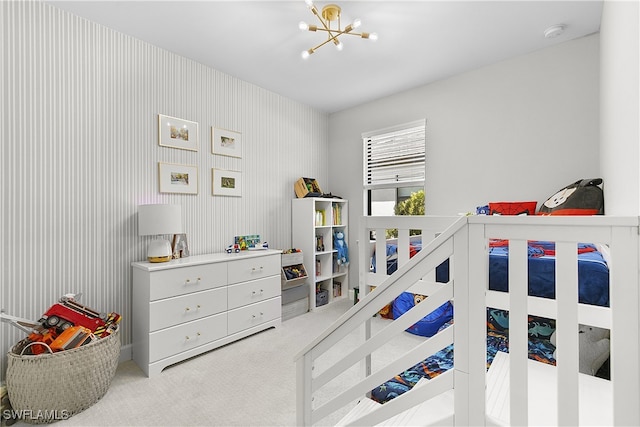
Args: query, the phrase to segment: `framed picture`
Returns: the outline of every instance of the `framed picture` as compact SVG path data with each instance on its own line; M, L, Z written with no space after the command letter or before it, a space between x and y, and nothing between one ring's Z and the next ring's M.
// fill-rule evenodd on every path
M198 171L197 166L166 163L158 162L159 176L159 189L160 193L171 193L194 194L198 194Z
M234 171L218 169L212 169L212 194L215 196L225 196L242 197L242 174L238 171Z
M194 151L198 151L198 123L160 114L158 116L158 131L159 145L169 147Z
M212 127L211 129L212 141L212 153L222 155L241 158L242 156L242 145L241 134L237 132L229 130Z

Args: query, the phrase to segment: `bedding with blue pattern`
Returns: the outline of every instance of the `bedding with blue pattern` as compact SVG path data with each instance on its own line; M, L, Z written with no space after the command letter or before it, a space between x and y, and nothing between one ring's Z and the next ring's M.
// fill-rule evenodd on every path
M380 403L384 403L408 391L422 378L432 379L448 370L453 368L454 345L451 344L377 387L371 391L371 398ZM529 337L528 346L529 358L544 363L555 365L554 353L555 349L549 338L555 329L555 321L530 315L528 333ZM498 351L509 352L508 327L508 312L501 310L488 308L487 313L487 370ZM452 322L448 322L441 330L450 326Z
M582 243L578 245L578 267L579 301L581 303L609 307L609 268L601 252L598 251L595 245ZM528 279L529 295L539 297L555 299L555 243L543 241L528 241L528 248L529 255L528 262ZM489 259L489 289L499 291L508 291L508 245L490 244Z
M579 303L609 307L609 268L601 252L592 244L580 243L577 248L578 256ZM555 243L544 241L528 241L528 279L529 295L539 297L555 299ZM489 251L489 289L499 291L508 291L508 244L498 240L491 240ZM397 244L387 243L387 274L391 274L397 270ZM436 281L446 283L449 279L449 260L436 267ZM420 251L421 244L411 244L410 251L411 256ZM371 266L373 272L376 268L374 255Z
M577 248L578 254L578 269L579 299L580 303L602 306L609 306L609 268L601 252L593 244L579 244ZM453 343L374 389L371 394L372 399L382 403L386 402L409 390L423 377L431 379L453 367ZM529 295L546 298L555 298L555 243L543 241L528 241L528 283ZM555 320L529 316L529 358L550 364L556 364L553 355L555 348L549 339L555 328ZM487 369L498 351L508 352L508 311L487 308ZM508 292L508 241L491 240L489 247L489 289ZM387 244L387 274L391 274L397 270L397 244ZM449 261L447 260L436 269L436 281L444 283L449 282ZM412 244L410 255L415 255L421 248L421 244ZM372 264L372 270L375 271L375 255ZM452 321L442 327L448 327Z

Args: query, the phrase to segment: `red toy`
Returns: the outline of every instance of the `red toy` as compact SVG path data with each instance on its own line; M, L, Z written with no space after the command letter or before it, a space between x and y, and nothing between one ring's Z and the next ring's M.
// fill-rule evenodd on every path
M108 316L104 313L99 313L91 309L76 302L73 297L63 296L58 303L54 304L47 310L39 321L45 328L50 328L55 327L58 333L60 333L73 326L83 326L93 332L97 329L105 326Z
M93 333L89 329L82 326L73 326L68 328L63 332L51 343L50 347L53 352L61 351L79 347L94 341L97 339Z
M233 252L238 253L242 250L241 249L239 244L232 244L227 247L226 250L227 253L231 253Z

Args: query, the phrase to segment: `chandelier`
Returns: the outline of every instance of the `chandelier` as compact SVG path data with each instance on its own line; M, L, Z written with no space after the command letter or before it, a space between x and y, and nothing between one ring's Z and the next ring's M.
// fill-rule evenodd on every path
M335 4L329 4L323 7L320 13L312 0L304 0L311 11L319 20L322 25L310 25L305 22L300 22L299 28L304 31L323 31L327 33L327 39L316 46L302 52L302 57L306 59L319 48L328 43L332 42L338 50L342 50L343 45L339 38L342 35L347 34L357 36L366 39L377 40L377 34L364 32L360 33L352 32L361 25L361 21L356 19L342 30L340 20L341 8ZM337 27L332 29L332 23L337 22Z

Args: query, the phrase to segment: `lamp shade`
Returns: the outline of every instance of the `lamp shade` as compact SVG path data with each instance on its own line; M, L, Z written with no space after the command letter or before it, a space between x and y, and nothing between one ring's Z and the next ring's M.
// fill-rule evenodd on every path
M180 234L184 233L182 224L181 209L181 205L163 204L149 204L138 206L138 235L142 236L149 235Z

